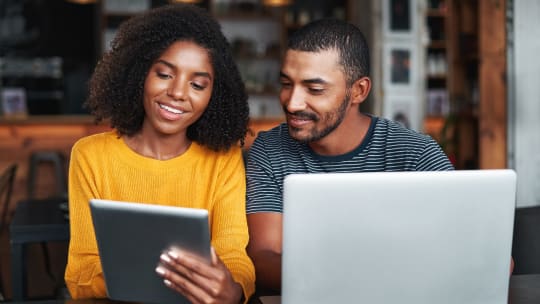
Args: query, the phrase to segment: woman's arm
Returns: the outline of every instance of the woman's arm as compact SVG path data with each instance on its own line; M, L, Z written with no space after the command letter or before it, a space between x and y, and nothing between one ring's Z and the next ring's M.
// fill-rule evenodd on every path
M248 299L254 291L255 274L253 265L246 252L246 248L248 241L248 234L245 210L245 175L242 157L239 149L233 149L218 167L214 167L207 174L214 175L216 179L213 196L213 204L210 211L211 225L211 242L216 254L214 261L209 265L185 252L178 251L179 258L175 258L174 253L162 256L161 261L164 267L158 273L170 282L169 286L189 297L195 297L199 300L205 300L212 299L220 302L231 303L237 303L239 299L238 295L243 295L244 300ZM188 289L182 289L182 286L188 286ZM172 260L172 263L167 261L167 257ZM194 277L187 274L196 273Z
M73 299L106 297L106 290L91 219L89 207L89 198L99 197L94 176L93 159L84 156L93 154L80 151L80 146L76 144L73 148L70 161L68 188L69 192L70 239L68 255L68 261L65 273L65 281Z

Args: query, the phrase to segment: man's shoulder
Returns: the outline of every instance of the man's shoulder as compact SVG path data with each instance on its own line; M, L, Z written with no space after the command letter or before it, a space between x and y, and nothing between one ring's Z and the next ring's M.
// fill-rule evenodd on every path
M284 123L269 130L260 132L249 150L248 163L250 158L254 162L265 163L269 164L271 163L275 166L280 167L287 166L301 162L309 151L305 144L299 142L292 138L289 134L287 125Z
M278 125L268 130L259 131L257 138L281 138L286 135L288 135L287 125L284 121Z
M413 156L417 158L414 169L421 171L427 170L427 171L450 170L453 168L446 155L437 142L430 136L405 127L399 123L388 119L379 119L374 135L374 139L372 141L372 145L377 148L384 147L387 159L395 159L400 161L404 158Z
M412 129L408 128L397 122L386 118L378 118L375 128L374 133L374 137L379 138L383 137L388 140L397 141L408 142L411 140L416 141L427 142L431 141L431 137L428 135Z
M287 147L291 145L295 145L296 141L291 138L289 134L287 125L286 123L282 123L277 126L271 129L259 132L254 142L254 146L257 146L261 145L271 149L279 147Z

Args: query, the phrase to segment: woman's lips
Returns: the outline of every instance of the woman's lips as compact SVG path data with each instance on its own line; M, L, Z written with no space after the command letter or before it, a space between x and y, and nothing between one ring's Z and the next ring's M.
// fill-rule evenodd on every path
M181 115L185 113L183 110L159 103L160 112L162 117L168 120L175 120L180 119Z

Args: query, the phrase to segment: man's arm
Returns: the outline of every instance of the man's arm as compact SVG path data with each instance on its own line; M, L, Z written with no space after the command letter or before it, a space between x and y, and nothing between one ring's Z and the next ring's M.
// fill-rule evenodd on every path
M277 212L260 212L247 215L250 239L247 249L248 254L251 258L255 266L256 278L257 290L266 290L280 292L281 288L281 265L282 243L282 214Z

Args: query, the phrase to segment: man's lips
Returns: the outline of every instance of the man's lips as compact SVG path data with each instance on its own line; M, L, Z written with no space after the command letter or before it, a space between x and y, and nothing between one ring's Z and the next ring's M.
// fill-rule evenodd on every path
M287 117L287 123L291 126L296 127L300 127L313 122L316 121L310 117L308 117L304 115L300 115L288 114Z

